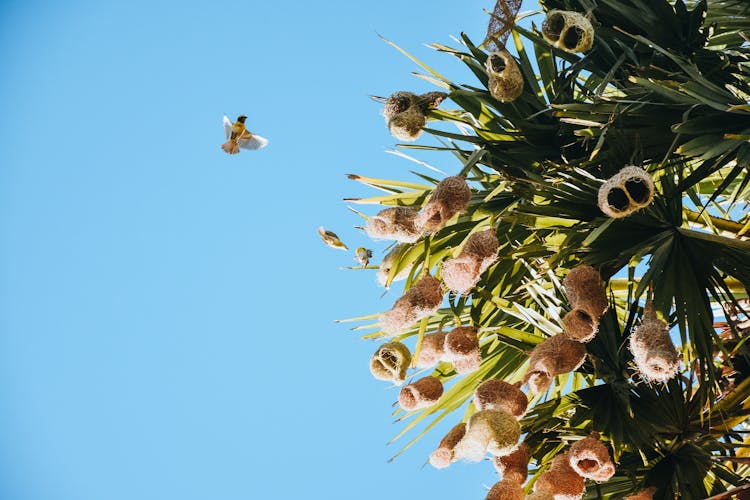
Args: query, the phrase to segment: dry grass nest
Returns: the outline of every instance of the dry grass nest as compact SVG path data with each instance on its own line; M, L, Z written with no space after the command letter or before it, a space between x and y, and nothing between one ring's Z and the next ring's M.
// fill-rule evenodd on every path
M426 114L430 109L438 107L449 94L442 92L430 92L418 96L410 92L400 91L393 94L387 99L382 112L391 134L398 139L404 141L415 141L421 134L426 122Z
M665 382L674 377L679 369L680 356L670 337L668 325L657 317L652 305L650 303L645 306L642 322L631 334L629 346L637 368L642 377L648 381Z
M391 310L384 314L380 321L382 331L387 334L394 335L409 327L417 321L435 312L439 307L443 299L443 294L440 281L428 274L415 283L395 303Z
M448 467L455 460L454 453L454 449L464 436L466 432L466 423L459 423L450 430L443 438L440 442L437 449L429 456L429 461L432 466L439 469Z
M444 357L444 351L445 333L440 331L424 335L422 342L421 348L417 362L417 368L431 368L437 365Z
M519 388L520 384L511 384L499 379L491 379L485 381L478 386L474 393L474 404L477 410L494 409L502 409L518 419L522 418L525 415L528 403L528 398Z
M549 469L540 475L534 485L534 491L546 491L554 496L555 500L580 500L585 492L585 483L584 478L577 474L575 470L570 466L568 453L562 453L555 456Z
M428 407L436 404L443 393L443 384L436 378L431 376L427 376L403 387L400 392L398 401L401 408L407 411L411 411Z
M493 98L501 102L506 103L516 100L523 93L524 82L522 74L515 60L507 50L503 49L491 53L487 58L485 65L486 71L488 75L488 89Z
M645 170L636 166L626 166L614 176L607 180L600 188L598 192L598 206L605 215L614 218L623 218L638 210L647 206L652 202L655 190L653 181Z
M459 255L455 258L446 260L443 265L441 276L447 288L459 294L465 294L474 287L479 280L481 274L496 261L499 247L497 236L494 228L472 234L468 237Z
M520 483L507 479L503 479L495 484L488 492L485 500L524 500L525 494Z
M393 240L404 243L412 243L418 240L422 236L422 231L417 227L416 222L418 215L417 211L409 207L391 207L381 211L370 219L368 224L365 228L366 233L373 239L380 239Z
M389 342L380 346L372 356L370 364L370 371L376 379L392 381L397 384L401 384L405 379L408 367L411 362L411 354L408 348L403 344L399 342Z
M443 359L452 363L457 373L462 374L470 373L478 369L481 363L481 358L478 337L478 330L474 327L458 327L446 333L444 344L444 350Z
M471 190L463 176L449 176L444 179L436 186L426 204L416 219L415 224L425 232L431 234L443 227L447 221L457 214L465 212L471 198Z
M571 467L582 477L599 482L606 482L615 474L615 466L610 458L609 453L606 447L599 439L597 434L592 435L576 442L571 446L568 453Z
M547 13L546 18L542 25L542 35L545 40L552 45L567 52L574 53L584 52L592 48L594 37L594 30L590 21L584 16L578 12L557 10L552 10Z
M557 375L574 371L582 365L586 358L586 349L581 343L568 339L564 334L559 334L546 339L532 350L530 357L529 366L524 380L533 394L544 392L549 388L552 378Z
M521 443L517 449L507 456L498 457L494 457L493 462L496 471L502 478L506 478L522 484L525 482L528 474L528 465L530 458L530 451L529 446L525 443Z
M521 432L520 425L514 417L502 410L481 410L471 416L467 424L466 433L454 449L455 458L475 462L482 460L488 452L494 456L502 456L511 454L517 447Z

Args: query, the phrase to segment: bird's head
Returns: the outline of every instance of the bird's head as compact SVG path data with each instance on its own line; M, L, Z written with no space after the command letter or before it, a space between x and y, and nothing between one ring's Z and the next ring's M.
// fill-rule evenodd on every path
M239 115L237 119L237 121L244 124L247 118L245 115Z

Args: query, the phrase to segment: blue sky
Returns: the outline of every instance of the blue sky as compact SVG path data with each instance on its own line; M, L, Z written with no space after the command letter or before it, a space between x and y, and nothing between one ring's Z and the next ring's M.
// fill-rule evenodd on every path
M409 73L418 67L380 40L380 32L458 81L474 82L457 61L423 47L424 42L452 43L449 36L465 31L478 42L483 36L492 2L431 1L317 2L38 1L0 3L0 375L0 498L7 500L293 499L480 498L496 478L489 463L456 466L438 472L423 463L447 426L441 427L392 464L385 462L399 447L385 444L402 426L392 423L391 408L398 392L371 378L366 364L377 344L365 342L332 320L388 309L397 296L397 290L382 298L373 273L341 271L354 256L323 247L315 231L320 224L336 231L352 247L369 244L379 257L385 244L372 245L353 227L361 222L342 202L342 197L375 194L344 178L347 172L406 180L417 165L383 152L395 144L369 95L434 89ZM268 149L228 157L222 151L221 114L247 114L249 128L271 140ZM428 158L449 174L460 168L450 154Z

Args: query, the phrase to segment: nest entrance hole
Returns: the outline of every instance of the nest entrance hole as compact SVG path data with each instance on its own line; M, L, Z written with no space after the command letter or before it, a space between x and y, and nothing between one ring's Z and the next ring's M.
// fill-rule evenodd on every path
M570 50L576 49L584 36L584 31L577 26L573 26L567 30L563 38L563 43L566 48Z
M650 196L650 190L648 185L640 179L633 178L627 180L625 184L625 188L630 196L635 202L640 203L644 203L648 201Z
M587 473L596 471L599 467L599 462L595 460L589 459L583 459L578 462L578 467L583 471Z
M494 72L499 73L503 72L506 67L506 63L504 59L498 55L493 54L490 58L490 63L492 68Z
M624 190L618 187L614 187L607 194L607 203L612 209L620 212L625 210L629 207L630 203L627 195Z

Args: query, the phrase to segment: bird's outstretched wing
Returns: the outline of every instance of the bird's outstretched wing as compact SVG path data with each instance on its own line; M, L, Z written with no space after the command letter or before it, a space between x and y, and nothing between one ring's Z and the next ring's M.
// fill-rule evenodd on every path
M238 144L242 149L253 150L258 150L268 145L268 140L260 136L254 134L246 133L238 140Z
M225 115L224 115L223 119L223 123L225 135L227 139L229 139L231 135L232 125L233 125L230 119Z

